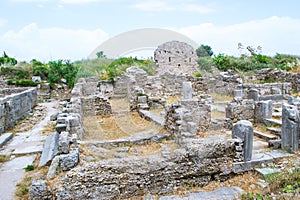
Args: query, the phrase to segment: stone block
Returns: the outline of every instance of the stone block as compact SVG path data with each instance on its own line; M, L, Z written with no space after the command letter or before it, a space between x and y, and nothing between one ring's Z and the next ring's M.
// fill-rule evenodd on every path
M52 161L50 166L46 177L47 179L51 179L55 177L56 176L56 172L57 168L59 165L59 156L55 156L53 160Z
M42 166L49 165L53 158L57 155L58 151L58 146L59 134L60 133L56 132L54 133L46 138L46 139L42 153L39 164L39 166Z
M13 134L12 133L6 133L0 136L0 148L2 148L11 138L12 140Z
M281 146L282 149L287 151L291 153L298 151L299 147L299 112L295 106L287 105L283 105L282 114L282 121Z
M272 118L272 112L273 108L272 101L270 100L266 101L260 101L255 103L254 116L254 121L257 123L264 123L265 121L265 119L269 119Z
M29 189L29 192L30 200L45 200L49 199L48 194L46 182L45 180L34 180L31 185Z
M69 133L65 131L64 131L60 133L59 138L59 154L65 154L69 153L69 148L70 144L69 146L70 143L68 135Z
M60 165L63 171L67 171L71 169L77 165L79 161L79 154L78 149L77 149L73 151L68 154L66 154L60 155Z
M182 99L191 99L193 98L193 94L192 83L190 82L183 82L182 85Z
M56 126L56 130L59 134L60 133L67 130L67 125L65 124L57 124Z
M252 157L253 141L253 129L252 124L250 121L244 120L240 120L242 121L239 121L233 125L232 134L232 138L235 139L239 139L243 141L244 145L243 144L244 152L244 161L250 161Z

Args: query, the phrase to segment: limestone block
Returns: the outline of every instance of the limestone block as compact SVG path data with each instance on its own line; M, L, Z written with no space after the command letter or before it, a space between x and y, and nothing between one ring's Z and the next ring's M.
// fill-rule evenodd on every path
M69 146L70 143L68 135L69 133L65 131L64 131L60 133L59 138L59 144L58 142L59 146L58 148L59 150L59 154L65 154L69 153L69 148L70 144Z
M78 149L77 149L73 151L68 154L66 154L60 155L60 165L63 171L67 171L71 169L77 165L79 161L79 154Z
M59 134L60 133L56 132L54 133L46 138L46 139L42 153L39 164L39 166L42 166L49 165L53 158L57 155L58 151L58 146Z
M30 200L44 200L49 199L48 194L46 182L45 180L34 180L31 185L29 189Z
M244 161L250 161L252 157L253 141L253 129L252 124L250 121L244 120L240 120L242 121L239 121L233 125L232 134L232 138L235 139L239 139L243 141L244 145L243 144L244 152Z

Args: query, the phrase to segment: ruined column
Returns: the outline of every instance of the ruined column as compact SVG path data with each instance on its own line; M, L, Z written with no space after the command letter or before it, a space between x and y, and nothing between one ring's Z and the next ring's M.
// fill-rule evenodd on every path
M250 161L252 157L253 141L253 129L252 124L250 121L246 120L242 120L240 121L239 121L233 125L232 134L232 138L234 139L238 139L242 140L244 145L243 146L244 157L244 161Z
M250 89L248 93L248 97L249 99L253 99L254 101L258 101L259 99L259 93L257 89Z
M193 98L193 94L192 83L190 82L183 82L182 87L182 100L186 100L191 99Z
M298 151L299 145L299 113L296 107L295 106L287 105L283 105L282 114L282 126L281 145L282 149L287 151L291 153Z
M273 108L272 101L270 100L266 101L260 101L255 103L254 115L254 119L255 123L264 123L266 118L267 119L272 118L272 112Z

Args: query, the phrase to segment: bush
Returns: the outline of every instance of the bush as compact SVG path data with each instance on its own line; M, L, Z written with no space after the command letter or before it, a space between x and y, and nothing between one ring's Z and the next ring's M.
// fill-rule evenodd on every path
M207 56L205 57L199 57L197 61L199 66L200 66L200 69L205 71L208 72L212 72L212 67L214 64L213 59L211 57Z
M195 77L202 77L202 73L200 72L196 72L195 75Z
M29 72L25 70L14 67L2 67L1 70L0 75L8 76L11 79L29 79L30 77L30 72Z
M29 87L35 87L39 84L35 82L34 82L31 80L23 79L25 80L16 80L15 86L16 84L16 86Z

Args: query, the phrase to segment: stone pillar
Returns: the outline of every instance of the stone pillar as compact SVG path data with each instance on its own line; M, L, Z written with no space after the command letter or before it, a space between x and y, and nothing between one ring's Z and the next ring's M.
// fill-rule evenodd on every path
M259 99L259 93L257 89L250 89L248 93L248 97L249 99L253 99L254 101L258 101Z
M182 98L183 100L187 99L191 99L193 98L193 94L192 83L190 82L183 82L182 87Z
M270 100L266 101L260 101L255 103L254 118L255 123L264 123L265 119L269 119L272 118L272 112L273 108L272 101Z
M235 98L244 98L245 94L245 92L242 88L242 90L235 90L233 91L234 97Z
M283 105L282 114L282 126L281 145L282 149L287 151L291 153L298 151L299 147L299 113L296 107L295 106L287 105Z
M250 161L252 157L253 141L253 129L252 124L250 121L246 120L242 120L240 121L239 121L233 125L232 134L232 138L234 139L238 139L242 140L244 145L243 146L244 157L244 161Z

